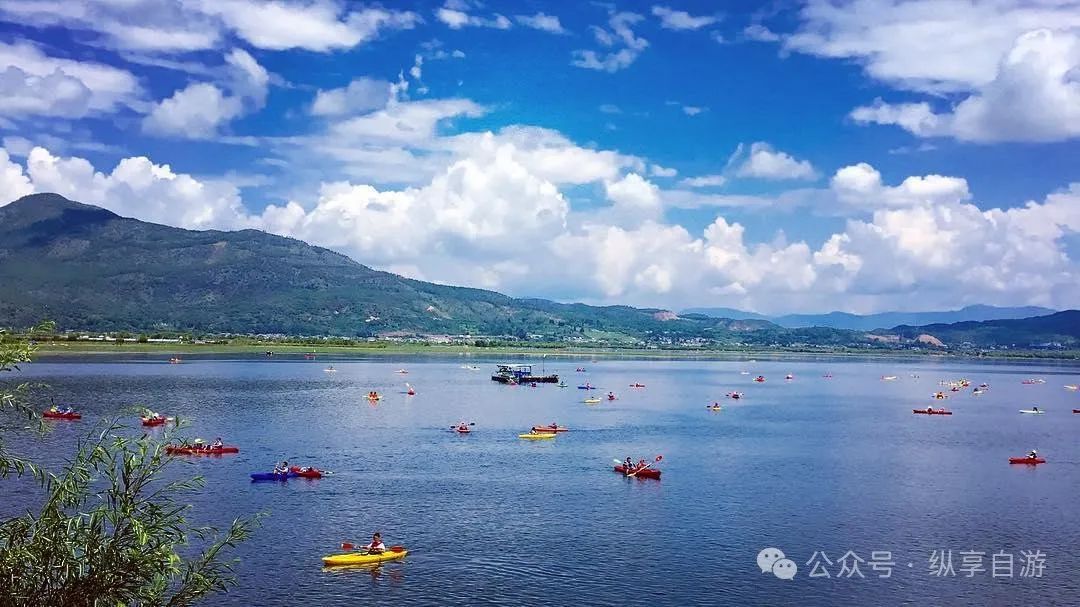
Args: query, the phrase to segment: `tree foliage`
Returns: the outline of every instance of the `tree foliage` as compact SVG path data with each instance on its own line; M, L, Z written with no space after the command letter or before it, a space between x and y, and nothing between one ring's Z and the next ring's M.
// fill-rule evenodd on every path
M139 605L186 606L213 592L224 591L234 582L232 562L225 558L225 551L248 536L259 517L235 520L226 531L194 526L187 519L190 508L181 496L202 486L202 478L169 481L165 471L174 460L164 452L164 443L144 434L140 436L113 422L79 442L65 469L54 474L5 450L3 440L8 432L41 432L25 422L38 419L33 404L36 387L26 383L11 387L2 382L0 392L0 478L21 477L34 480L41 489L39 509L0 523L0 607L55 605L72 606ZM0 332L0 372L11 372L32 359L33 347L31 343L13 341Z

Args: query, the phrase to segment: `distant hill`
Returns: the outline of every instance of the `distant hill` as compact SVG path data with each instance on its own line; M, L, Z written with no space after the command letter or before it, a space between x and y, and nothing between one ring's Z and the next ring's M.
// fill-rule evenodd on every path
M889 312L866 315L859 315L841 312L835 312L824 314L794 314L779 316L767 316L726 308L694 308L686 310L684 314L699 314L707 316L740 319L760 319L767 320L784 327L795 328L816 326L865 331L907 325L913 326L974 321L1027 318L1053 314L1055 310L1035 306L1015 307L999 307L984 305L972 305L953 311L925 312Z
M921 326L899 326L887 331L904 339L915 339L920 335L930 335L942 341L946 346L957 347L967 344L979 347L1002 346L1021 348L1066 348L1075 349L1080 347L1080 311L1069 310L1044 316L1020 319L1006 319L977 322L973 321L948 324L933 324Z
M763 321L736 321L704 317L680 318L665 310L559 303L538 299L516 299L491 291L431 284L371 269L340 254L296 240L257 231L193 231L138 221L52 194L36 194L0 208L0 326L26 327L43 319L55 320L61 329L100 331L141 331L172 330L217 333L366 336L398 331L421 333L526 336L536 334L559 340L601 334L634 340L663 335L672 341L707 336L712 342L769 344L803 340L803 335ZM861 341L861 336L837 330L815 338L838 344Z

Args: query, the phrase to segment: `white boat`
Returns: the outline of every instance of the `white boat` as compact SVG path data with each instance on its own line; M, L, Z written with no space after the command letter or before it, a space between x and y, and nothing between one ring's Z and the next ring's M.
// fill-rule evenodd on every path
M335 373L338 371L332 366L330 366L325 369L324 368L324 372L329 373Z

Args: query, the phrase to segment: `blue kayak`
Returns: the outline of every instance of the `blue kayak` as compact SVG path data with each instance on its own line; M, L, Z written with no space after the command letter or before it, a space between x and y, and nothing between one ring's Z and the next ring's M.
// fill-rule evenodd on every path
M252 473L250 476L253 482L262 481L283 481L295 475L291 473Z
M591 390L598 389L594 386L584 385L582 386L578 386L578 389L589 390Z

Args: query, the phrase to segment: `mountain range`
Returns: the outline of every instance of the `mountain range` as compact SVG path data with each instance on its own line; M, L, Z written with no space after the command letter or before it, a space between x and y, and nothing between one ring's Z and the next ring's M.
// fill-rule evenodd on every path
M865 315L860 315L842 312L833 312L822 314L792 314L776 316L763 315L731 308L692 308L685 310L682 314L699 314L719 318L767 320L783 327L791 328L810 327L814 326L867 331L904 325L913 326L962 322L1028 318L1053 314L1056 310L1034 306L1012 307L1000 307L985 305L971 305L958 310L930 312L887 312Z
M76 203L56 194L34 194L0 208L0 326L26 327L48 318L62 330L85 331L176 332L362 337L396 333L459 334L529 337L555 341L602 339L609 342L767 346L810 344L818 346L882 347L882 340L870 340L863 331L827 326L784 326L773 319L717 317L692 311L678 315L662 309L558 303L541 299L518 299L490 291L428 283L369 268L343 255L298 240L257 231L193 231L125 218L102 208ZM1080 313L1064 312L1005 326L973 324L953 331L950 324L934 327L940 334L981 344L1056 341L1080 344ZM991 315L1051 312L1042 308L1006 309L972 307L952 314ZM892 331L914 339L927 328L905 326Z

